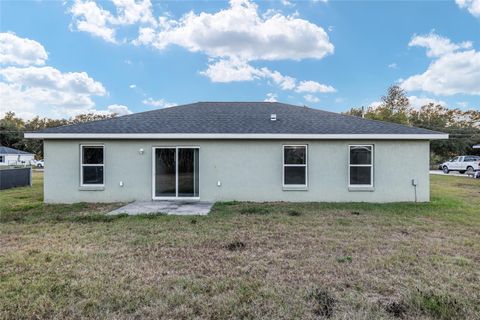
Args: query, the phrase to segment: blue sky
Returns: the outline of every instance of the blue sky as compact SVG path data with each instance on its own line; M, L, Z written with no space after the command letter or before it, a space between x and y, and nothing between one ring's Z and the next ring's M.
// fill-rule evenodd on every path
M241 1L137 1L121 0L95 2L82 0L63 3L59 1L1 1L0 75L1 113L11 110L25 118L36 116L66 117L85 112L102 112L113 111L123 114L199 101L253 101L274 100L340 112L355 106L375 104L391 84L400 84L407 92L414 107L430 101L464 109L480 109L480 0L434 1Z

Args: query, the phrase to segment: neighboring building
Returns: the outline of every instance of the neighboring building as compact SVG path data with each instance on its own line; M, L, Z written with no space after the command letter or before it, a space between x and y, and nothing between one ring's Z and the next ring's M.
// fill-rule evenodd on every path
M49 165L45 169L44 200L51 203L94 202L123 202L135 200L165 199L215 201L239 200L244 201L283 201L374 202L429 201L429 139L448 139L447 134L408 126L364 119L310 108L270 102L202 102L86 123L47 129L33 133L27 133L24 137L43 139L45 160Z
M11 148L10 147L0 146L0 165L6 166L7 165L18 165L25 164L29 165L31 160L34 160L35 155L27 152Z
M473 145L473 149L480 149L480 144L476 145Z

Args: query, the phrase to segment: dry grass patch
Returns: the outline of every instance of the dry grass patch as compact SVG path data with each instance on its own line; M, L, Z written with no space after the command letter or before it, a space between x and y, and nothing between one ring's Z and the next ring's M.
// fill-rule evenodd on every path
M80 204L65 206L49 206L41 203L41 180L37 177L34 188L22 188L0 192L0 318L98 318L130 319L135 318L196 319L288 319L292 318L369 319L480 319L480 224L480 197L472 197L480 192L478 181L452 177L432 177L432 202L428 204L342 204L320 203L291 204L287 203L217 203L208 217L139 216L110 218L102 214L117 205Z

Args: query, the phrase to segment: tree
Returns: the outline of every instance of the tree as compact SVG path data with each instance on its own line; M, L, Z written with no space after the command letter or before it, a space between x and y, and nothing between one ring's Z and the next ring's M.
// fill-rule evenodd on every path
M347 114L362 117L369 119L398 123L409 125L409 115L412 109L409 101L404 90L395 85L389 87L386 95L381 97L382 103L377 106L371 106L367 108L361 107L358 108L354 107L345 113Z
M362 112L364 108L351 108L346 114L372 119L392 122L448 133L450 138L447 140L435 140L430 142L431 158L431 163L437 163L453 156L463 154L479 154L480 152L471 148L472 145L480 143L480 111L474 110L463 111L459 109L451 109L445 106L431 103L423 106L419 109L412 108L404 91L397 86L391 86L388 90L387 95L382 97L382 104L376 107L369 107L366 112Z
M22 148L23 144L22 142L23 138L23 134L21 133L24 128L25 124L23 120L16 117L14 112L7 112L4 117L0 121L0 141L2 145L14 148Z
M36 158L43 158L43 141L36 139L27 139L23 138L24 132L35 131L47 128L80 123L111 118L117 116L116 114L96 114L92 113L77 115L76 117L68 119L57 119L41 118L37 116L29 121L25 121L20 118L16 117L14 112L8 111L0 121L0 141L2 145L30 152L36 154Z
M406 95L405 91L398 86L394 85L388 88L387 96L382 96L382 102L379 106L375 107L370 107L366 113L364 117L371 119L391 122L403 124L409 124L409 114L411 110L410 103Z

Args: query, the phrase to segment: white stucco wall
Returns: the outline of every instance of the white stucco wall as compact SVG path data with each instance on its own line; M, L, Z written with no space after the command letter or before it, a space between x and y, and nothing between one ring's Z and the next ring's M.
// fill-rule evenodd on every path
M45 201L51 203L96 202L108 202L142 200L150 200L152 196L152 146L199 146L200 176L200 200L205 201L225 201L229 200L250 201L278 201L377 202L414 201L415 195L411 180L418 179L417 194L418 201L429 201L429 141L367 141L363 140L271 141L253 140L249 141L229 140L178 141L128 140L85 141L65 140L46 140L44 145L45 163ZM374 158L374 191L351 191L348 187L348 144L373 144L375 149ZM283 144L308 144L308 190L296 191L285 191L282 187L282 148ZM82 143L101 143L105 145L105 186L103 190L89 191L80 189L80 147ZM140 148L145 150L143 155L139 154ZM221 187L217 186L217 181L221 181ZM120 187L120 180L125 184Z

